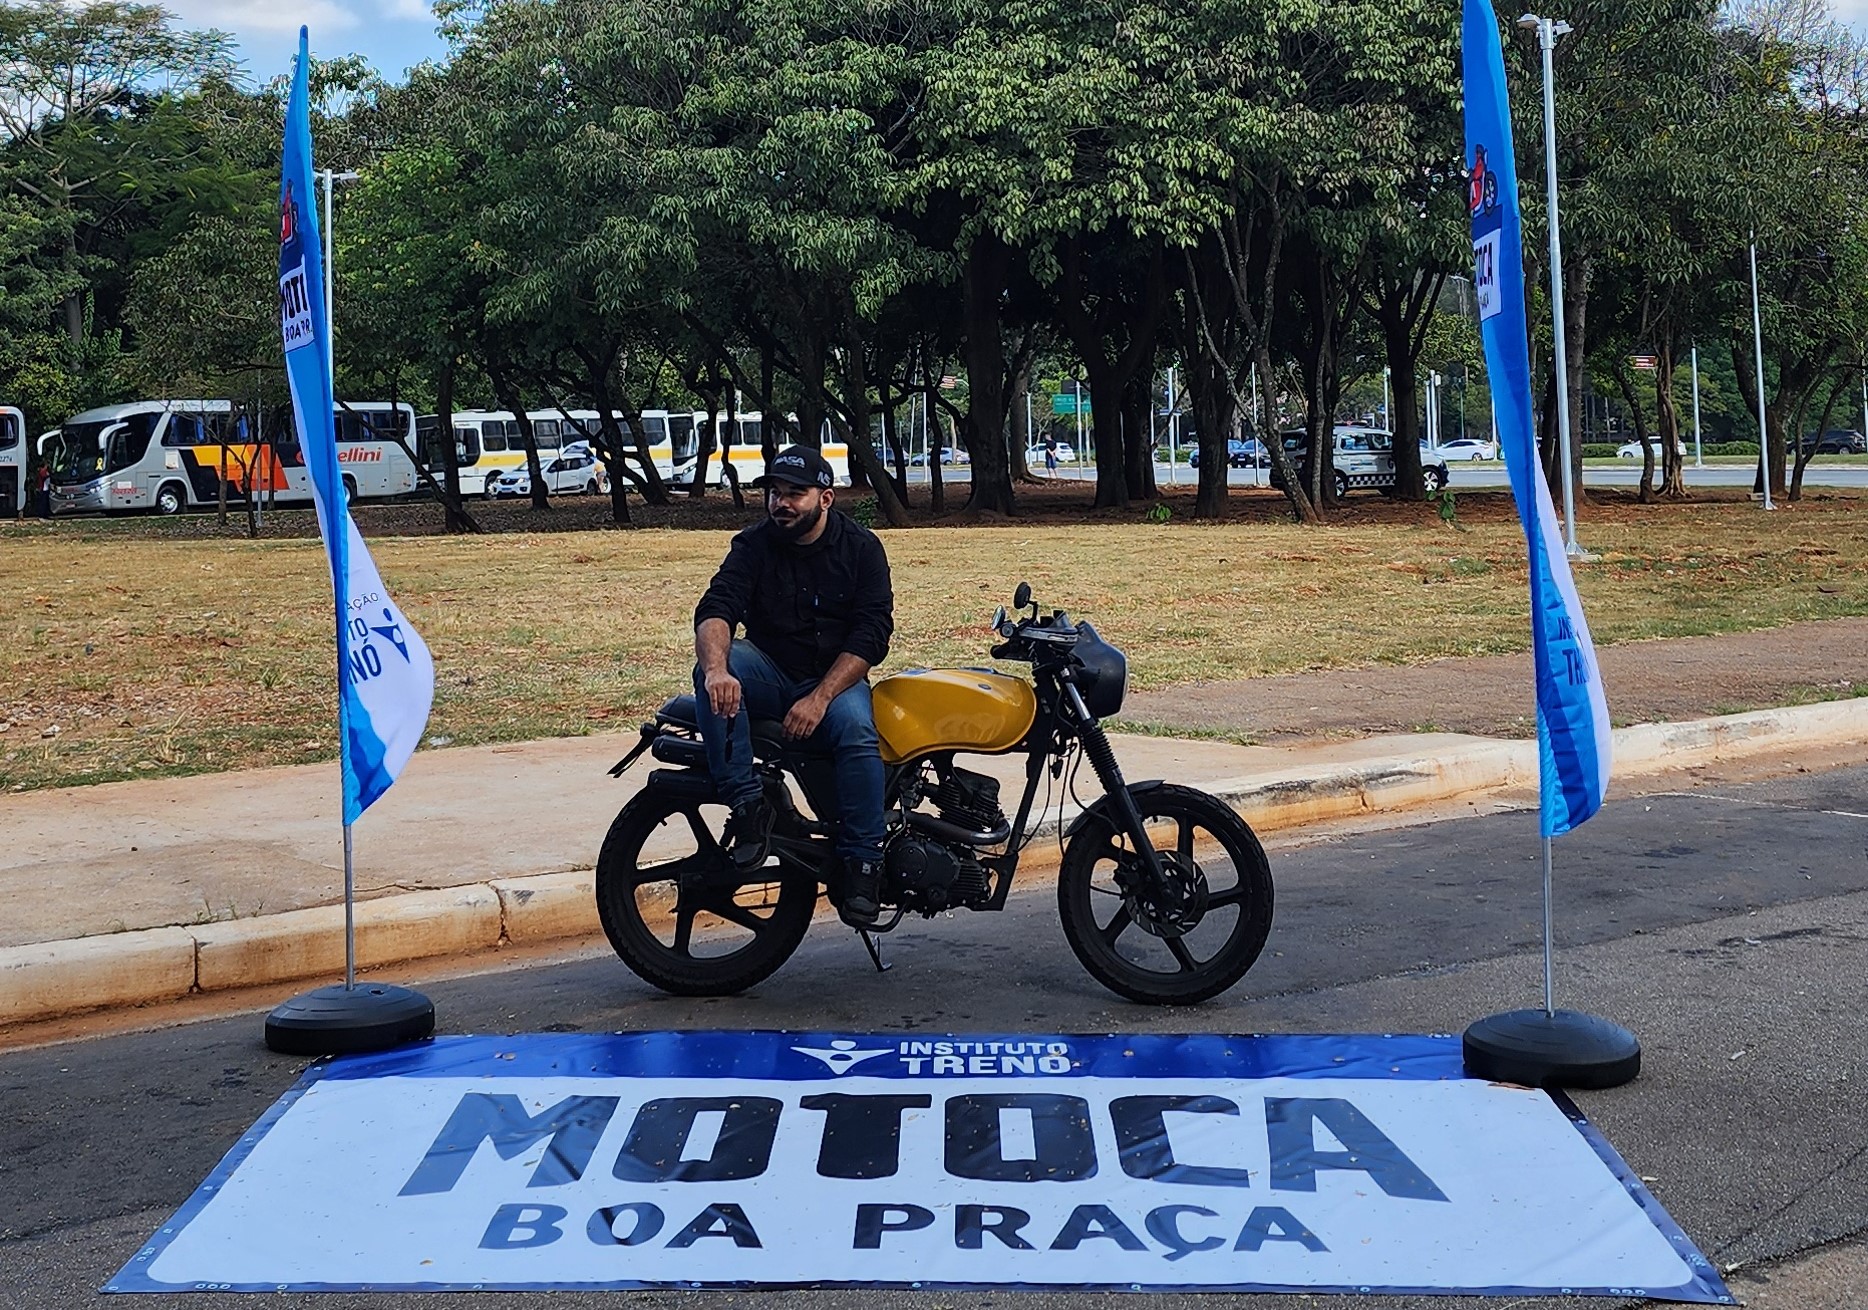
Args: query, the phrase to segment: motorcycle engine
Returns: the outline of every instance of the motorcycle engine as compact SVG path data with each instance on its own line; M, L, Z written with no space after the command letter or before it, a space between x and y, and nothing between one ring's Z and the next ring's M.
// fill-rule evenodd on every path
M885 877L903 908L930 916L950 908L983 904L988 898L989 883L986 871L970 849L910 834L901 834L885 850Z

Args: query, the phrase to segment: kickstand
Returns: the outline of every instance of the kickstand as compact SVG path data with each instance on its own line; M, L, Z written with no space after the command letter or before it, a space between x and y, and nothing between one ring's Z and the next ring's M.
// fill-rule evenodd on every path
M858 933L878 973L886 973L892 966L884 961L882 957L879 943L867 930L857 929Z

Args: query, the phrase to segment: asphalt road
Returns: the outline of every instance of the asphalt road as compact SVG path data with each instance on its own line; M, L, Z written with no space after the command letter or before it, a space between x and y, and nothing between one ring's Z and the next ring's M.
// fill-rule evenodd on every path
M1819 458L1807 467L1803 485L1813 488L1868 488L1868 465L1827 463ZM1455 490L1505 489L1509 484L1504 464L1496 462L1462 462L1449 462L1450 484ZM1751 487L1754 469L1745 465L1707 465L1698 469L1690 465L1683 471L1687 487ZM1584 486L1638 487L1641 469L1640 462L1585 465ZM1198 470L1158 462L1154 472L1158 483L1165 486L1179 485L1191 488L1197 483ZM1230 469L1229 485L1236 487L1268 486L1269 473L1265 469ZM1065 483L1074 480L1094 483L1095 467L1082 464L1066 464L1050 475ZM944 482L970 482L970 469L965 466L945 466L942 471ZM925 467L909 469L911 484L926 484L930 475Z
M1859 1105L1868 1070L1862 1022L1868 988L1868 767L1619 800L1557 847L1558 1002L1619 1019L1644 1041L1646 1069L1631 1086L1576 1098L1693 1239L1720 1265L1758 1265L1787 1298L1754 1303L1811 1310L1857 1304L1861 1241L1868 1228L1868 1122ZM1273 844L1279 913L1265 957L1233 994L1190 1011L1152 1011L1117 1000L1082 974L1062 939L1048 888L1015 899L1004 916L968 915L905 927L888 946L895 969L877 976L851 935L820 920L797 957L751 996L694 1002L658 996L606 955L423 983L447 1033L759 1027L904 1033L1173 1031L1246 1032L1457 1031L1475 1017L1540 1000L1538 844L1532 812L1504 810L1480 816ZM33 1308L81 1305L173 1211L304 1066L264 1051L258 1013L0 1055L0 1306ZM672 1292L636 1293L631 1304L931 1310L1008 1304L1005 1293ZM273 1305L559 1307L615 1303L592 1293L278 1296ZM1345 1308L1507 1305L1484 1299L1331 1298ZM1117 1298L1027 1292L1014 1302L1042 1310L1117 1302ZM1268 1310L1317 1304L1316 1297L1255 1297ZM1212 1297L1163 1295L1155 1305L1211 1307ZM1852 1299L1821 1300L1824 1277Z

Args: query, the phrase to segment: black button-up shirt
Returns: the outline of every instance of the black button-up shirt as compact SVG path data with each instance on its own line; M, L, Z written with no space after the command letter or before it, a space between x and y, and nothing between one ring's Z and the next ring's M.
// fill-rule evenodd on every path
M695 627L710 618L720 618L732 629L744 624L745 636L788 675L801 681L821 678L840 654L847 652L874 666L886 656L893 629L891 576L884 549L877 536L832 507L823 534L807 547L786 543L768 518L738 533L695 611Z

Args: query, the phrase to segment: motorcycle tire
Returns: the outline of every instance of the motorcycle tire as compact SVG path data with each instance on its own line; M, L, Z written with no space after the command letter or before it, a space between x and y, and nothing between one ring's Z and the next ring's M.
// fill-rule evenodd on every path
M636 975L665 992L686 996L722 996L740 993L770 976L794 953L808 931L817 898L816 881L785 874L774 864L748 874L734 874L717 835L726 809L649 789L624 805L606 836L595 868L595 895L602 927L616 953ZM643 864L645 847L672 822L681 854ZM727 939L737 929L738 943Z
M1188 895L1164 914L1145 906L1115 883L1117 868L1136 872L1139 861L1127 836L1116 831L1107 808L1081 826L1065 848L1058 877L1059 910L1066 939L1083 967L1104 986L1128 999L1146 1004L1187 1005L1204 1001L1234 986L1258 960L1273 918L1274 894L1267 858L1251 828L1224 802L1187 786L1166 785L1130 792L1160 854L1182 875L1176 882ZM1233 880L1215 891L1208 885L1209 873L1229 869Z

